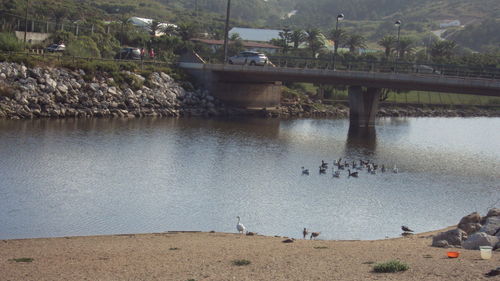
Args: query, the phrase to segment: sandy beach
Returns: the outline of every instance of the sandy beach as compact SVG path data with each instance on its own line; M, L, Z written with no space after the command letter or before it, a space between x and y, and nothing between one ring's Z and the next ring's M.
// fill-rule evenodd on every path
M447 258L446 254L449 249L431 247L432 235L437 232L423 233L399 238L371 241L348 241L296 240L292 243L283 243L284 237L249 236L230 233L180 232L100 236L5 240L0 240L0 280L178 280L182 281L193 280L387 280L484 280L497 278L485 278L483 274L500 265L498 252L489 260L481 260L479 251L458 249L460 257L456 259ZM394 273L373 273L373 264L395 259L402 261L409 265L410 269L404 272ZM249 260L251 264L240 266L234 265L233 260ZM16 260L21 258L32 258L29 262Z

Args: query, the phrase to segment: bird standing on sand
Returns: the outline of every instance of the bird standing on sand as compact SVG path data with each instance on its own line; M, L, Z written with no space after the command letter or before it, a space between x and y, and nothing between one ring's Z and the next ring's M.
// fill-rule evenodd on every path
M310 237L311 241L312 239L318 237L320 234L320 232L312 232Z
M301 167L302 169L302 174L305 175L309 175L309 170L304 168L305 167Z
M395 164L393 168L393 173L398 173L398 169Z
M241 233L241 234L245 233L246 229L246 227L242 224L240 222L240 218L241 217L237 216L238 222L236 227L239 233Z
M303 230L303 239L305 239L308 233L309 233L305 227Z
M403 225L402 227L401 225L401 229L405 232L415 232L408 227Z

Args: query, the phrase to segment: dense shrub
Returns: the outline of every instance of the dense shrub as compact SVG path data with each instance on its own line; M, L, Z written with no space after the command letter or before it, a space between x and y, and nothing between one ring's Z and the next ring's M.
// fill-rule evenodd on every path
M0 51L9 51L13 52L18 51L22 51L23 49L23 43L16 38L14 34L10 33L9 33L4 32L0 33Z
M82 36L77 39L70 41L67 45L65 54L72 56L83 57L93 57L100 58L101 56L100 51L96 43L93 39L87 36Z

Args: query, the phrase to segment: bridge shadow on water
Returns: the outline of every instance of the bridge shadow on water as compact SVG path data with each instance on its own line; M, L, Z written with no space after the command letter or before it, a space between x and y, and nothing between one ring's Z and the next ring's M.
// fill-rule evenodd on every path
M347 153L357 151L364 151L370 153L374 153L377 147L377 142L376 131L375 127L362 128L354 126L350 126L348 132L346 143L346 149L345 149Z

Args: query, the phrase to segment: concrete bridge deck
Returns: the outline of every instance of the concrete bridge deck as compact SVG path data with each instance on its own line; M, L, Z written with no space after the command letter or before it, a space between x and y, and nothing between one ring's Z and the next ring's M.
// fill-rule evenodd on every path
M500 97L500 71L495 70L489 78L470 72L462 72L470 75L453 75L454 71L431 71L434 73L418 73L418 71L412 71L412 67L395 71L399 65L393 63L393 68L387 66L392 64L385 64L377 69L369 68L374 71L346 70L336 70L327 68L308 68L217 64L198 63L180 63L180 66L198 77L206 87L212 90L218 98L234 105L245 107L255 107L260 108L278 106L280 102L281 90L281 82L304 82L324 84L346 85L349 89L350 123L352 127L367 128L373 127L382 88L465 94Z
M183 65L184 69L193 67L216 73L220 81L252 83L280 81L285 82L306 82L324 84L353 85L366 87L400 89L403 90L414 90L478 95L489 96L500 96L500 79L492 79L472 77L465 77L435 74L409 73L377 72L355 71L320 69L297 68L261 66L213 64Z

